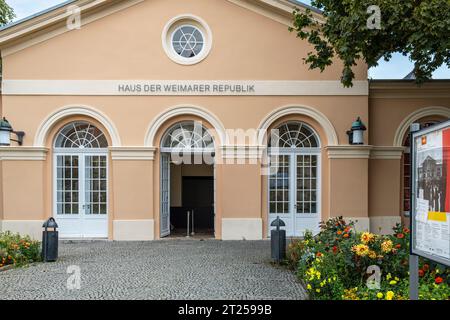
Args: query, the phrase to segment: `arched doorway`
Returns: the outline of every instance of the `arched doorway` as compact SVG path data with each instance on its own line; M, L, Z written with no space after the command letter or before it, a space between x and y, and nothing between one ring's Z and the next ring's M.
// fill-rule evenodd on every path
M268 207L268 222L269 230L271 222L279 216L286 224L287 236L303 236L305 231L309 230L314 233L318 232L319 224L321 217L320 199L321 191L320 175L321 169L321 158L320 141L316 132L308 125L299 121L290 121L282 124L271 132L268 148L269 153L270 171L268 177Z
M214 164L215 146L213 138L207 129L198 121L184 121L175 124L168 129L162 137L160 149L161 153L160 174L160 237L196 235L207 236L214 236L215 230L215 169Z
M103 132L95 126L85 121L76 121L65 125L55 137L53 149L54 154L53 165L54 171L53 214L58 223L61 237L72 238L106 238L108 233L108 142Z

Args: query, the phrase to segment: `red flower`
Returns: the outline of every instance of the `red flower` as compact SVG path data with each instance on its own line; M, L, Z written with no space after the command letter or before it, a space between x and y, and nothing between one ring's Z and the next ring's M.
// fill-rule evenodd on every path
M435 278L435 283L438 284L442 283L443 282L443 278L439 277Z
M334 254L335 253L338 251L338 247L337 246L333 246L332 250Z
M321 252L317 252L316 256L319 257L323 256L322 255L322 253Z
M423 277L424 275L424 270L420 269L419 269L418 273L420 277Z
M429 265L428 264L424 264L423 266L423 270L426 271L430 270L429 269Z
M403 227L403 232L407 234L408 233L411 231L409 229L405 227L404 229Z
M400 249L401 248L401 244L396 244L395 248Z
M399 239L403 239L404 238L404 234L403 233L399 233L398 235L397 233L397 238Z

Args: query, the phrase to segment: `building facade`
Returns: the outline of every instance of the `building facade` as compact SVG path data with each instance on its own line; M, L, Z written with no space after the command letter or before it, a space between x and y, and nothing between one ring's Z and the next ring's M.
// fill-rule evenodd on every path
M409 208L409 175L408 132L410 124L420 122L423 126L450 119L450 81L433 81L418 88L413 81L367 81L367 66L363 62L354 68L356 79L352 88L343 88L340 82L341 65L338 61L322 73L309 70L302 60L311 48L288 31L294 7L305 8L286 0L74 0L1 29L2 77L1 113L15 129L26 132L22 143L0 146L0 231L10 230L39 238L44 220L53 216L59 225L61 238L106 238L116 240L150 240L184 234L189 223L191 230L224 240L268 238L271 222L278 216L286 222L288 235L299 236L307 229L317 231L319 222L338 215L355 221L358 229L389 233L392 226L403 219ZM363 145L350 145L347 132L359 116L367 127Z

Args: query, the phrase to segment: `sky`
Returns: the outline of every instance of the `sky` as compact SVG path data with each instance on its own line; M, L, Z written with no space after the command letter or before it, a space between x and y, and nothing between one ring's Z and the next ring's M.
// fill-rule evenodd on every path
M384 60L380 60L378 67L369 69L369 77L375 79L400 79L407 75L413 68L413 63L408 58L403 56L400 54L395 54L389 62L385 62ZM17 16L15 20L18 20L66 1L64 0L5 0L14 10ZM450 69L444 66L437 70L433 75L433 79L450 79ZM301 2L309 4L310 0L305 0Z

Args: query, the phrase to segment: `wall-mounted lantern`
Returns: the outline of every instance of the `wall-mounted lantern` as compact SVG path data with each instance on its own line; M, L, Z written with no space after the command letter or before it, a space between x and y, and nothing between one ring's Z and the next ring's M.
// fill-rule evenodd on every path
M8 121L3 116L3 118L0 122L0 146L10 146L12 140L13 141L17 142L20 146L23 144L23 138L25 134L23 131L14 131L12 127ZM11 139L11 133L15 134L17 136L17 140L15 139Z
M356 121L352 123L352 125L351 130L347 131L347 135L349 136L349 144L356 145L363 145L364 143L364 131L367 131L366 127L359 117L358 117Z

